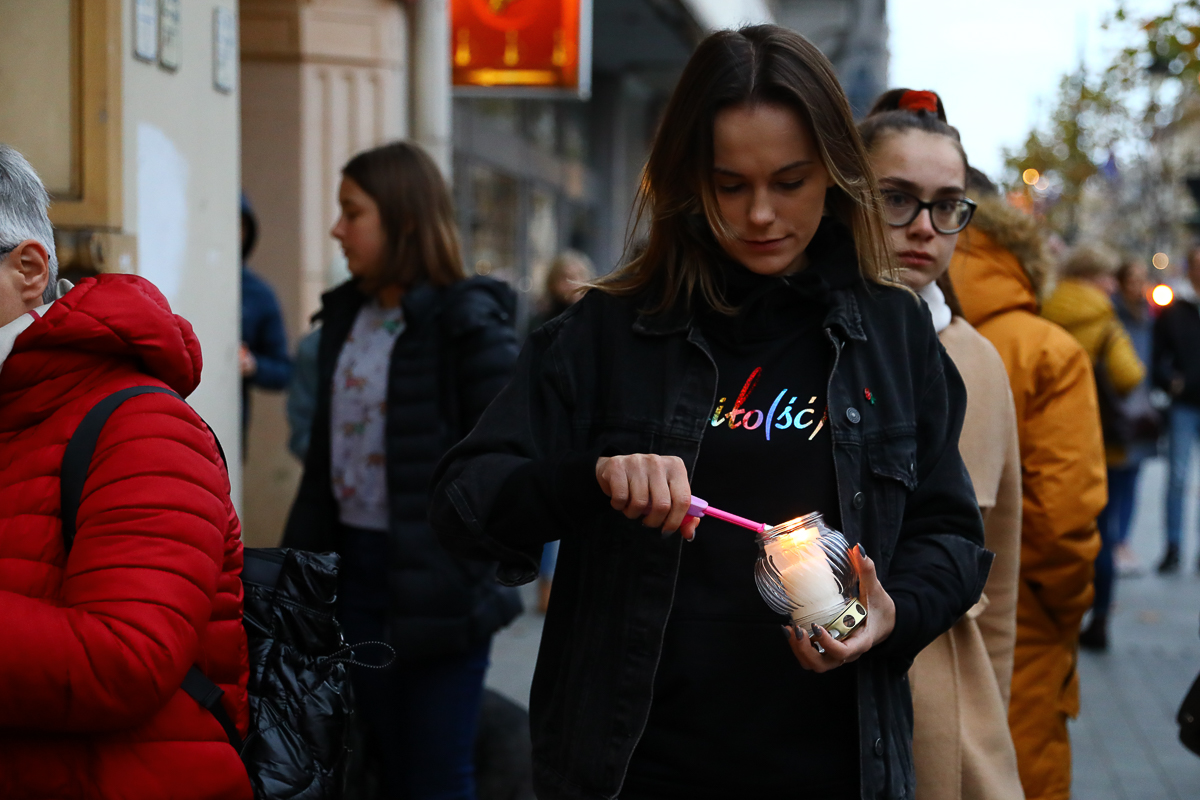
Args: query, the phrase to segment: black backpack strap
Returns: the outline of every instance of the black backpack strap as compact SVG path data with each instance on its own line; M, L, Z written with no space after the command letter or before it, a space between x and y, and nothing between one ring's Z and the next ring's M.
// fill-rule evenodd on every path
M186 674L181 685L182 690L194 699L199 705L208 710L222 727L230 743L240 755L243 746L243 742L234 723L227 713L220 701L225 692L203 674L199 668L193 665Z
M76 520L84 485L99 436L107 420L119 406L132 397L148 394L168 394L185 401L175 392L162 387L140 386L127 388L106 397L90 409L76 429L65 450L60 474L62 531L66 553L70 554L76 533ZM180 687L200 705L209 711L225 731L231 745L240 753L243 743L235 725L220 702L224 692L193 664ZM224 462L225 455L214 433L218 450Z
M86 414L68 443L62 462L60 482L62 530L65 549L68 554L72 548L76 533L76 518L89 468L100 433L111 414L123 403L132 397L147 394L168 394L180 397L177 393L163 387L140 386L125 389L108 396L99 402Z

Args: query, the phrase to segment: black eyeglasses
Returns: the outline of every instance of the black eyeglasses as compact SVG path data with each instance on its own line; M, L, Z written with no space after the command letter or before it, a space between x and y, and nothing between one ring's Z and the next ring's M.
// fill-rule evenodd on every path
M0 257L5 256L11 252L16 249L17 245L4 247L0 245Z
M892 189L882 191L885 219L891 227L904 227L912 223L923 210L929 209L931 223L935 231L944 235L952 235L960 232L969 224L978 204L966 198L945 199L926 202L908 193Z

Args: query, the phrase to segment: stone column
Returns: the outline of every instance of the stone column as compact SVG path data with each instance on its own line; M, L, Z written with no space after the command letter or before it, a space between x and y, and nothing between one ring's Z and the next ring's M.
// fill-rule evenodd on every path
M427 150L449 180L452 170L450 29L449 0L417 0L414 6L412 107L413 139Z

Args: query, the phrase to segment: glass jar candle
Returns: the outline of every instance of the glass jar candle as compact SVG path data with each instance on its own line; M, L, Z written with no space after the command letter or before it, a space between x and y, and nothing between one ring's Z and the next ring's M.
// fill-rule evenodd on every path
M762 597L775 611L789 616L795 624L806 628L815 635L814 625L821 625L836 639L844 638L864 622L868 612L858 599L859 573L857 563L850 558L850 548L843 534L827 526L820 513L813 513L766 529L758 538L760 552L755 567L756 584Z

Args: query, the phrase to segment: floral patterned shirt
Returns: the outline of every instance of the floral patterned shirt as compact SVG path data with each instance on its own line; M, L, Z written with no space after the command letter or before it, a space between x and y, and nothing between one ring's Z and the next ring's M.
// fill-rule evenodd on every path
M384 531L388 530L389 510L386 476L385 433L389 363L393 347L405 324L401 307L384 309L374 299L361 308L338 358L333 379L331 407L331 474L334 494L339 503L339 518L343 524L366 529Z

